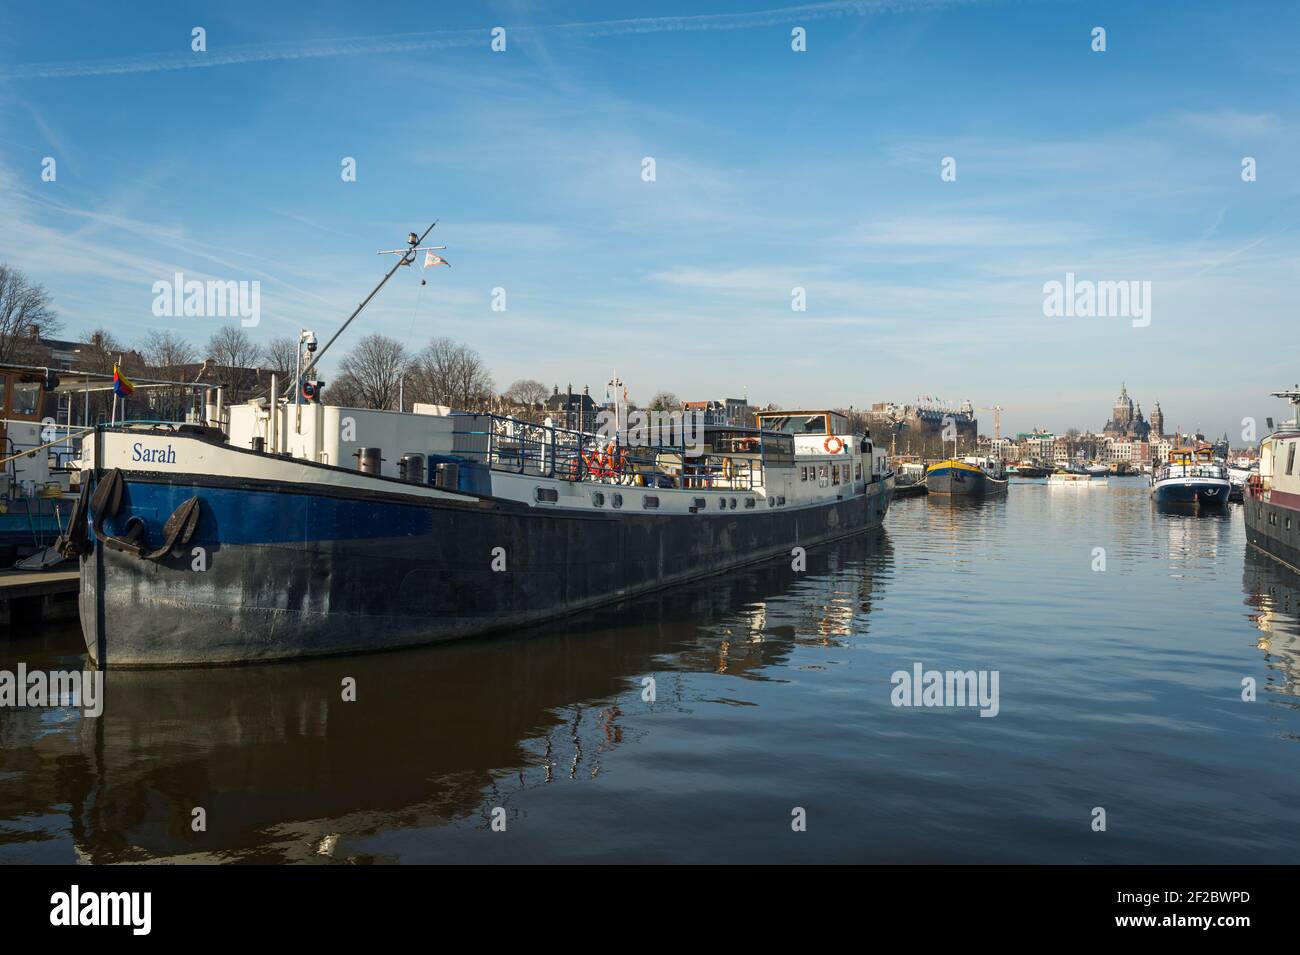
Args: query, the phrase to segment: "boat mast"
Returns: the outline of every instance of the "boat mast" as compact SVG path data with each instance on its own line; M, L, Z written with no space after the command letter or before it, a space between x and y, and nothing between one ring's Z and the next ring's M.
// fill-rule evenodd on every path
M1292 405L1293 415L1291 422L1292 426L1300 426L1300 385L1296 385L1290 390L1285 390L1280 392L1272 393L1272 396L1286 400Z
M416 252L425 251L420 245L437 223L437 219L421 235L411 232L408 237L408 249L384 250L377 254L398 254L398 260L321 349L315 355L299 372L298 380L291 386L296 389L301 389L301 382L316 365L327 351L400 267L413 264ZM438 249L445 248L439 245Z

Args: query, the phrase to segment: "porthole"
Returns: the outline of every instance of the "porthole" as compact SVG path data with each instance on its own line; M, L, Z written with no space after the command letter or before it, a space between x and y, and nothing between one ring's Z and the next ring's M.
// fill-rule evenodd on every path
M554 503L558 501L558 492L551 488L537 487L535 490L535 498L537 502Z
M643 508L648 509L659 508L659 500L657 496L647 496L643 498Z
M706 508L707 502L705 498L700 498L698 497L693 499L693 506L697 509L701 510Z
M746 498L744 506L747 509L751 509L755 507L755 499L751 498Z
M737 499L733 497L729 499L729 509L736 509L737 505Z
M599 507L603 506L605 502L605 495L601 492L593 492L592 497L593 506Z

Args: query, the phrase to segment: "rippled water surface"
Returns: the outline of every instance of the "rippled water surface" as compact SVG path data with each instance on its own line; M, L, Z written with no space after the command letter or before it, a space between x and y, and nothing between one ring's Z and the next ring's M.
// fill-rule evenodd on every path
M109 673L104 716L84 719L74 710L0 710L0 863L147 860L370 862L641 860L1175 862L1294 862L1300 843L1299 578L1246 548L1239 509L1220 515L1167 514L1153 509L1141 479L1112 479L1106 487L1077 488L1015 482L1005 500L952 505L922 498L895 503L883 533L810 551L804 574L781 561L519 635L422 650L283 665L160 673ZM1000 710L992 719L969 708L892 706L891 673L924 669L998 671ZM0 669L84 666L76 627L0 642ZM340 700L345 677L357 680L358 702ZM206 810L207 832L190 831L194 807ZM807 831L791 831L795 806L807 813ZM1094 806L1106 810L1106 832L1092 831ZM1259 686L1254 703L1241 700L1247 677ZM492 831L495 808L504 809L505 832Z

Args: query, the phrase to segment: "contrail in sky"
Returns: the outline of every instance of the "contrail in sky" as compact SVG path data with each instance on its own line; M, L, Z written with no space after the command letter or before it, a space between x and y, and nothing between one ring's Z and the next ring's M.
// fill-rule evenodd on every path
M489 27L479 29L316 40L273 42L220 47L202 53L190 52L186 34L184 53L145 55L116 59L85 60L65 63L51 62L0 66L0 80L119 75L325 57L367 55L486 46L490 42ZM876 13L925 11L972 3L976 0L829 0L825 2L745 13L655 17L507 28L508 41L527 41L531 36L586 39L653 33L741 30L838 17L864 16Z

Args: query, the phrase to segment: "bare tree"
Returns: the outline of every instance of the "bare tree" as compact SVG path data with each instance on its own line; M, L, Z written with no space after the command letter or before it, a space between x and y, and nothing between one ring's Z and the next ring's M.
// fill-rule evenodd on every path
M494 382L480 355L473 349L446 338L436 338L412 362L410 381L412 395L416 400L449 405L460 410L477 411L491 409L494 396Z
M357 344L338 364L345 385L354 385L359 406L383 410L392 410L396 407L402 382L409 369L410 362L400 341L373 332L362 338ZM339 390L337 382L333 387L334 393Z
M532 406L543 401L549 396L550 392L542 382L532 379L520 379L511 384L503 393L504 398L517 404Z
M664 411L681 410L683 406L677 395L669 391L663 391L656 394L652 399L649 408L655 411Z
M360 388L355 378L343 372L327 383L328 387L327 398L330 404L345 407L362 407L364 403Z
M549 390L542 382L531 379L520 379L511 384L501 396L506 403L521 411L523 417L528 418L536 416L541 405L550 394Z
M282 381L291 381L297 373L298 349L298 342L295 338L287 336L275 337L267 342L263 348L263 356L268 369L275 372Z
M253 342L242 328L227 324L213 334L206 345L207 357L213 366L212 371L218 385L224 389L225 400L231 404L245 400L252 395L258 382L257 365L261 358L261 349Z
M196 353L193 345L181 335L170 331L150 331L137 349L143 358L150 371L161 377L168 377L163 372L174 373L183 366L191 364L196 361Z
M0 263L0 362L22 362L35 360L43 351L38 338L55 333L61 326L52 307L48 292L42 286L30 283L22 272Z
M193 345L180 334L170 331L150 331L138 349L145 363L147 376L168 380L182 380L188 366L196 360L196 354ZM157 418L171 420L182 420L193 401L193 391L182 387L149 389L147 399Z

